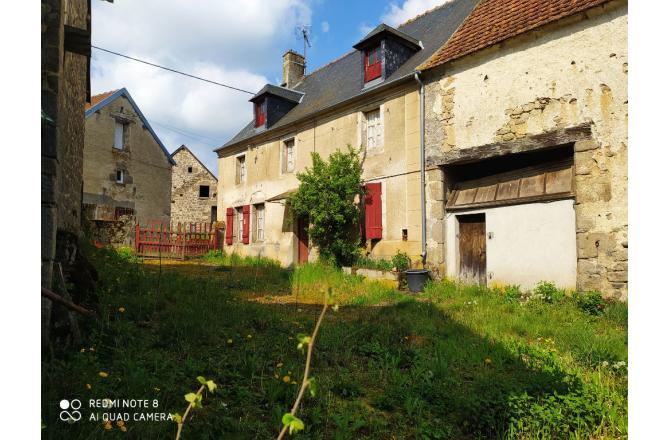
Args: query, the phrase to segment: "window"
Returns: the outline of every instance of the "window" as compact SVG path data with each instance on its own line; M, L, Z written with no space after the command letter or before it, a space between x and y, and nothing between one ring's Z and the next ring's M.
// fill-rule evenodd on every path
M377 46L365 52L364 63L364 82L368 82L381 76L380 46Z
M209 185L200 185L199 188L199 197L202 198L208 198L210 193L210 189Z
M234 232L235 237L235 241L240 242L242 241L242 234L244 222L244 219L242 207L237 207L236 210L235 214L236 218L236 223L237 227L236 227Z
M282 164L282 171L285 173L289 173L294 172L295 166L295 143L294 139L288 139L283 144L283 150L282 157L283 155Z
M117 121L115 123L114 144L114 148L121 150L125 149L125 140L126 136L127 124Z
M264 125L266 121L266 100L262 100L254 103L255 109L255 127L259 127Z
M265 228L265 206L266 205L262 204L255 205L254 228L254 241L263 241L265 236L264 234Z
M246 182L246 164L245 155L241 155L236 157L236 183L239 184Z
M120 207L115 207L114 216L115 220L117 220L124 216L133 216L135 213L134 209L130 208Z
M116 183L124 183L124 170L118 169L120 170L116 170Z
M191 166L189 166L187 170L189 172L187 173L192 173L193 171L193 167Z
M366 148L371 149L382 147L383 141L383 128L381 118L380 109L376 109L365 113L366 123L366 134L365 138L366 142Z

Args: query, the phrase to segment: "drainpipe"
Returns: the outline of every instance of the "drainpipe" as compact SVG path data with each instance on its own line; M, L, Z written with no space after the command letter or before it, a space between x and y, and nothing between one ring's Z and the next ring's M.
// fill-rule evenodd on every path
M420 86L419 98L420 140L420 178L421 212L421 245L422 251L421 253L423 268L426 262L427 251L426 240L426 195L425 188L426 184L425 169L425 150L424 139L425 125L424 102L424 85L420 77L420 72L415 72L414 78Z

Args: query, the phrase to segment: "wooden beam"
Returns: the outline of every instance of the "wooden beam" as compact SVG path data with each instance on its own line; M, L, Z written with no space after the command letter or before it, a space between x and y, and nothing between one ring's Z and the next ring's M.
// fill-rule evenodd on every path
M586 123L553 131L506 142L500 142L469 148L457 149L426 157L426 167L470 163L492 158L508 155L553 148L570 143L591 138L591 124Z

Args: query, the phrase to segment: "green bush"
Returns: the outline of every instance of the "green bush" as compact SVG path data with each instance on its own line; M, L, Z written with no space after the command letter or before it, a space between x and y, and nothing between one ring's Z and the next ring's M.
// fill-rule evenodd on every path
M511 303L515 303L519 302L522 296L522 293L519 285L509 285L504 287L503 291L504 301Z
M566 296L565 290L557 288L554 283L546 281L540 281L533 290L532 299L538 299L544 301L548 303L558 303L562 301Z
M410 268L411 262L409 256L405 253L398 251L396 255L392 259L392 263L395 268L400 272L402 272Z
M309 237L318 248L322 259L334 263L339 266L351 266L358 252L360 207L355 201L363 197L361 173L362 167L356 152L349 145L347 152L337 151L330 155L329 159L325 160L316 152L311 153L312 167L296 175L300 183L298 190L288 198L295 216L308 216L310 225Z
M579 308L588 313L592 315L597 315L601 314L604 310L606 304L600 292L596 291L588 291L586 292L579 292L574 295L574 298Z

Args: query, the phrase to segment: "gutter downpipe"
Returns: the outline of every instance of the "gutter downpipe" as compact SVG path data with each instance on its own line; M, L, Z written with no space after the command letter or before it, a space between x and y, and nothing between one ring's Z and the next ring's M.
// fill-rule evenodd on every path
M425 154L424 135L425 129L424 94L424 84L420 78L420 72L416 70L414 77L420 87L419 97L420 139L420 173L421 217L421 253L423 268L426 262L427 251L426 240L427 242L426 231L426 192L425 188L426 184L425 169Z

